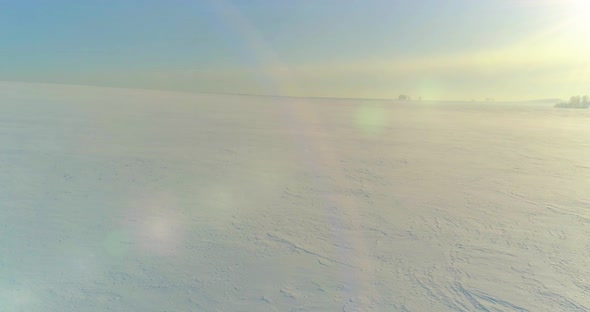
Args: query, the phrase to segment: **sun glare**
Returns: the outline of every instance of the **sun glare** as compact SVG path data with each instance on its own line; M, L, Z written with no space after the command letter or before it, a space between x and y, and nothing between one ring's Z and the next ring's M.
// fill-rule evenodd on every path
M568 1L564 1L565 10L567 21L568 26L573 32L577 34L586 35L590 34L590 1L586 0L570 0Z

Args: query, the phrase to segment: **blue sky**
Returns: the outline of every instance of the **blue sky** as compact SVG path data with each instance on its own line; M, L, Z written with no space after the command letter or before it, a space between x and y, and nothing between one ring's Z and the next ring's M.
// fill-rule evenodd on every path
M523 99L567 96L590 91L590 68L586 60L590 47L582 38L590 33L589 5L583 0L500 0L480 1L460 0L388 1L318 0L281 1L271 0L198 1L180 0L85 0L30 0L0 1L0 80L62 83L166 89L193 91L340 97L392 98L403 92L428 99L470 99L474 98Z

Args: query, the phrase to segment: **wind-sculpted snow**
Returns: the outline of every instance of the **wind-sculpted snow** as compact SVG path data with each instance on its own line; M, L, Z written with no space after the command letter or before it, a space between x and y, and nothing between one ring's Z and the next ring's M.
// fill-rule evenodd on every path
M0 82L0 311L589 311L590 305L590 199L588 189L590 178L590 113L584 110L556 110L549 104L497 103L452 103L290 98L200 94Z

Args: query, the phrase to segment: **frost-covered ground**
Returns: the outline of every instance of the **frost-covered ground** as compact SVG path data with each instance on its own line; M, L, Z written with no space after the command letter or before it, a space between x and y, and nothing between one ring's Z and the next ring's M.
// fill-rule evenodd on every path
M306 99L218 95L196 95L154 91L6 83L0 83L0 311L489 311L588 311L590 302L590 111L555 109L550 104L444 103Z

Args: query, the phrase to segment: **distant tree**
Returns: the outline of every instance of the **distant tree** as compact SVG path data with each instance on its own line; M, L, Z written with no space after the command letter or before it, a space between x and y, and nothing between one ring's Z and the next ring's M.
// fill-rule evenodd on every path
M576 106L580 104L581 103L581 99L580 96L572 96L570 99L570 104L573 104L571 105Z
M399 95L398 100L404 101L409 100L410 100L410 96L404 94L400 94L402 95Z
M556 104L555 107L568 108L589 108L590 106L590 102L588 96L584 95L586 96L571 96L569 102L566 103L564 102Z

